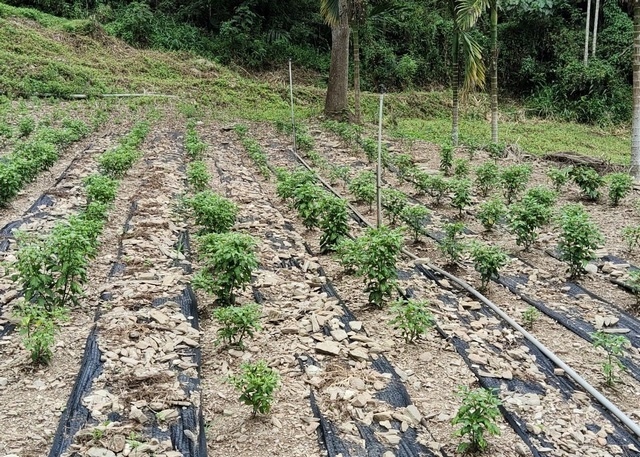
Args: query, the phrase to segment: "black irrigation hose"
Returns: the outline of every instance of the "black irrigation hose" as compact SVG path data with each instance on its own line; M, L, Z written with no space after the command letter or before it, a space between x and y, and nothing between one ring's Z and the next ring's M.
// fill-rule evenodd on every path
M636 437L640 437L640 427L621 411L605 397L588 383L560 359L512 319L497 306L464 281L431 264L423 263L429 269L439 273L460 286L483 303L488 306L501 318L533 344L553 362L561 368L575 381L592 395L599 402L634 433ZM320 177L318 178L326 188L339 198L342 197L325 181ZM313 171L311 167L297 154L293 152L299 162L309 170ZM414 259L418 257L403 248L403 253ZM357 216L364 221L364 219L348 202L348 205Z

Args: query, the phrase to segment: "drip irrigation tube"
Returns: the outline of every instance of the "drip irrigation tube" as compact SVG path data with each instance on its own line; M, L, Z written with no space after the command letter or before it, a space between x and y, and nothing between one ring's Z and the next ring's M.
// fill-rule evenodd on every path
M640 438L640 426L633 421L623 412L550 350L517 323L500 308L471 286L465 281L427 262L418 262L427 268L438 273L459 286L487 306L497 315L513 328L521 334L551 360L579 385L583 388L633 432L636 436ZM322 177L318 176L319 181L336 196L342 199L342 196L331 187ZM346 203L354 214L372 228L374 227L366 221L349 202ZM315 171L294 151L292 151L298 161L310 171ZM420 259L417 256L406 249L401 251L416 262Z

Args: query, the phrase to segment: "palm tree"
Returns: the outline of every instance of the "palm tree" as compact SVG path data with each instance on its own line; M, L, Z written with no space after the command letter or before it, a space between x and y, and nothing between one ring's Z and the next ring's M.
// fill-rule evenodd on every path
M492 143L498 143L498 85L497 68L498 50L497 33L498 15L497 0L461 0L457 6L457 10L458 18L464 28L468 30L472 28L476 23L481 14L489 8L490 14L490 31L491 53L490 78L490 98L491 120L491 139Z
M464 7L467 3L473 4L484 0L452 0L451 4L453 12L454 24L452 59L452 96L453 100L452 117L452 142L455 147L458 143L459 127L460 67L461 53L465 63L464 78L462 87L464 93L475 87L483 87L485 78L485 67L482 61L482 54L480 46L475 40L470 32L471 27L478 19L471 21L469 16L473 10Z
M635 0L633 6L634 37L633 40L633 111L632 124L631 147L631 173L634 177L636 181L640 181L640 1Z
M329 78L324 111L326 116L334 118L344 118L348 110L348 79L349 57L349 5L348 0L320 0L321 13L325 21L331 26L332 38Z

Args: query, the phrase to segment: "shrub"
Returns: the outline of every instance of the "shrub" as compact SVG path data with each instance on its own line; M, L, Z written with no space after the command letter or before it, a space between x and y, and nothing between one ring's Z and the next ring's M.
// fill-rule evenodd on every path
M30 135L34 131L36 127L36 120L31 117L26 116L19 120L18 127L19 135L22 137L26 137Z
M139 157L139 153L133 148L125 146L119 146L116 149L103 153L98 160L99 166L104 174L114 178L120 178L124 176L126 172L130 169Z
M434 324L434 317L428 309L428 302L425 300L421 301L409 299L411 300L398 300L394 305L391 310L395 317L389 323L399 329L406 342L413 342L420 336L426 333Z
M87 195L87 203L88 205L94 202L105 204L108 204L114 201L116 197L119 184L118 181L106 176L98 174L94 174L84 179L83 182L85 186L85 190Z
M396 189L390 188L384 188L382 191L382 205L387 211L391 224L395 224L398 217L400 216L407 205L407 196L402 192Z
M468 176L470 170L469 165L469 161L465 159L455 159L453 165L453 173L456 178L464 178Z
M453 165L454 149L452 145L442 145L440 155L440 171L446 176L450 176Z
M299 169L289 172L283 169L278 169L276 172L277 179L276 194L284 200L293 199L297 188L308 183L314 184L316 180L315 174L304 169Z
M239 400L245 404L252 407L254 416L256 413L267 414L270 412L274 399L274 393L279 383L279 376L277 372L269 367L264 361L259 361L255 363L245 363L241 365L241 375L229 378L230 383L241 392Z
M532 329L535 323L538 319L540 314L538 310L535 307L531 306L526 309L526 310L522 312L522 320L523 324L522 325L525 329L530 330Z
M313 183L311 182L307 182L296 187L293 199L293 205L302 220L303 224L308 230L318 226L321 218L321 202L323 198L324 191Z
M623 229L622 233L624 241L626 242L628 251L631 252L635 248L640 245L640 226L628 226Z
M259 305L254 303L241 306L233 306L216 308L213 312L213 318L220 323L221 327L217 331L218 338L216 344L224 343L223 344L239 346L240 348L244 347L243 341L245 337L253 337L255 331L259 331L261 327L259 321L261 312Z
M556 201L557 197L557 193L545 187L539 186L528 189L524 194L523 199L527 202L534 202L547 208L551 209L554 205ZM548 220L543 223L547 224Z
M563 186L568 182L572 168L573 167L569 167L559 168L553 167L548 170L546 174L552 182L553 185L556 192L560 192Z
M414 205L405 207L401 214L401 218L411 230L414 236L414 242L418 241L419 237L423 230L423 227L430 212L427 208L421 205Z
M560 255L561 259L569 264L569 271L572 279L583 273L585 265L595 257L595 251L601 244L604 240L596 225L590 220L588 214L580 204L571 204L563 207L560 217L560 225L561 233L558 247L560 251Z
M393 157L393 162L398 169L398 173L400 178L406 180L412 177L416 169L413 159L409 154L398 154Z
M457 179L452 182L451 187L453 191L453 196L451 204L455 208L459 210L459 216L461 219L463 211L471 202L471 182L467 179Z
M578 187L581 189L583 197L588 200L595 201L599 199L600 195L600 188L604 182L603 178L593 168L585 166L579 166L573 168L570 173L570 176Z
M523 247L526 252L536 240L538 236L537 230L548 222L551 215L551 210L533 199L524 199L521 202L511 205L508 210L507 217L509 229L516 237L516 244Z
M323 233L320 240L320 248L323 253L333 250L343 238L347 236L349 232L347 204L344 200L327 194L321 201L320 208L321 214L319 226Z
M509 258L505 252L499 246L491 246L480 243L472 243L470 251L471 257L474 263L474 267L481 277L481 285L480 290L485 291L491 279L498 278L500 269L507 265Z
M368 204L372 209L372 205L376 198L376 175L370 171L364 171L357 175L349 184L349 191L355 196L358 201Z
M243 287L250 282L252 271L258 267L258 261L254 251L257 244L254 238L248 235L236 233L212 233L199 237L198 242L199 246L198 252L204 266L195 276L193 280L194 286L216 296L221 304L227 305L235 303L234 291L238 288Z
M185 139L185 149L190 159L195 160L200 160L202 157L207 147L207 144L201 141L198 136L193 123L189 123L186 130Z
M636 307L640 306L640 270L635 269L633 270L629 270L629 277L625 283L631 290L636 299Z
M203 227L202 232L208 232L218 233L227 232L235 224L238 209L235 203L208 190L206 190L196 194L193 198L185 200L193 212L196 224Z
M428 189L427 191L434 201L435 205L438 206L441 204L441 200L452 187L451 181L438 174L431 176L425 175L428 179L427 181L428 185Z
M330 184L333 185L337 184L341 180L344 186L349 179L350 168L347 166L334 166L336 165L330 167L329 176Z
M621 200L629 194L633 187L633 179L628 173L613 173L607 176L607 180L609 184L609 190L608 192L609 200L613 206L617 206Z
M59 323L66 319L67 309L57 309L53 311L48 311L42 306L37 303L33 303L25 301L20 305L15 308L16 316L20 318L19 328L25 348L29 351L31 359L33 364L41 364L45 365L49 363L53 355L52 348L55 342L55 337Z
M383 226L379 228L368 229L365 234L354 242L344 240L338 250L340 254L346 254L346 260L343 256L341 263L346 264L352 264L355 268L355 275L365 277L366 287L365 291L369 293L369 302L378 306L383 306L387 298L391 297L395 287L397 275L396 264L397 258L402 249L403 242L401 230L392 230Z
M494 198L479 205L479 208L477 213L477 217L488 232L493 229L493 228L507 212L506 206L504 204L500 199Z
M20 191L22 183L21 181L21 177L14 163L2 162L0 160L0 206L3 206Z
M458 452L463 453L471 452L472 453L484 451L488 447L488 443L485 438L485 432L494 435L499 435L500 431L495 422L496 418L500 416L500 412L498 408L501 403L496 394L492 391L487 389L481 388L470 390L466 387L459 388L459 396L462 397L462 404L455 416L451 421L452 425L456 425L461 424L462 426L455 434L462 437L467 436L469 441L458 445Z
M493 188L495 188L499 181L499 170L497 165L492 162L486 162L476 168L476 179L475 183L478 190L483 197L486 197Z
M439 246L441 251L445 256L450 264L453 264L459 261L465 249L465 245L461 241L461 236L465 230L465 225L459 222L457 223L449 223L444 225L443 227L445 234Z
M197 192L201 192L207 189L208 184L211 178L211 176L208 171L205 163L201 161L196 161L188 164L186 175L189 185Z
M625 370L625 367L619 359L624 355L623 348L629 341L625 336L610 334L600 331L591 335L594 347L599 348L603 348L607 354L607 358L602 365L602 369L605 379L606 384L611 388L619 379L617 373Z
M512 165L503 169L499 176L500 176L500 183L503 189L507 205L511 204L514 199L525 189L532 173L532 169L530 165L526 164L520 164L518 165Z
M346 274L355 274L361 261L360 259L361 255L360 243L355 239L343 238L336 246L336 254L338 261L344 269Z

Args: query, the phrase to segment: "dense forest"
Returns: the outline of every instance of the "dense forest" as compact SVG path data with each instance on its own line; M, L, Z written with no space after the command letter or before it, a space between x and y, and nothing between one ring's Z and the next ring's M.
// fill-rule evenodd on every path
M616 124L630 122L632 107L631 87L632 77L633 26L629 4L613 0L594 1L558 0L505 0L498 2L497 51L497 74L501 95L523 101L535 114L591 123ZM142 1L82 0L11 0L14 5L36 7L44 11L72 18L94 18L110 32L134 45L170 50L187 50L253 71L263 71L283 66L290 57L296 66L327 74L330 60L331 30L321 13L320 2L313 0L150 0ZM369 0L363 3L351 0L358 17L352 19L351 29L358 32L362 89L375 90L383 84L388 90L450 87L452 72L455 2L404 0ZM490 60L490 15L488 11L482 13L467 36L479 43L487 68ZM588 44L588 64L583 62ZM585 36L586 24L590 33Z

